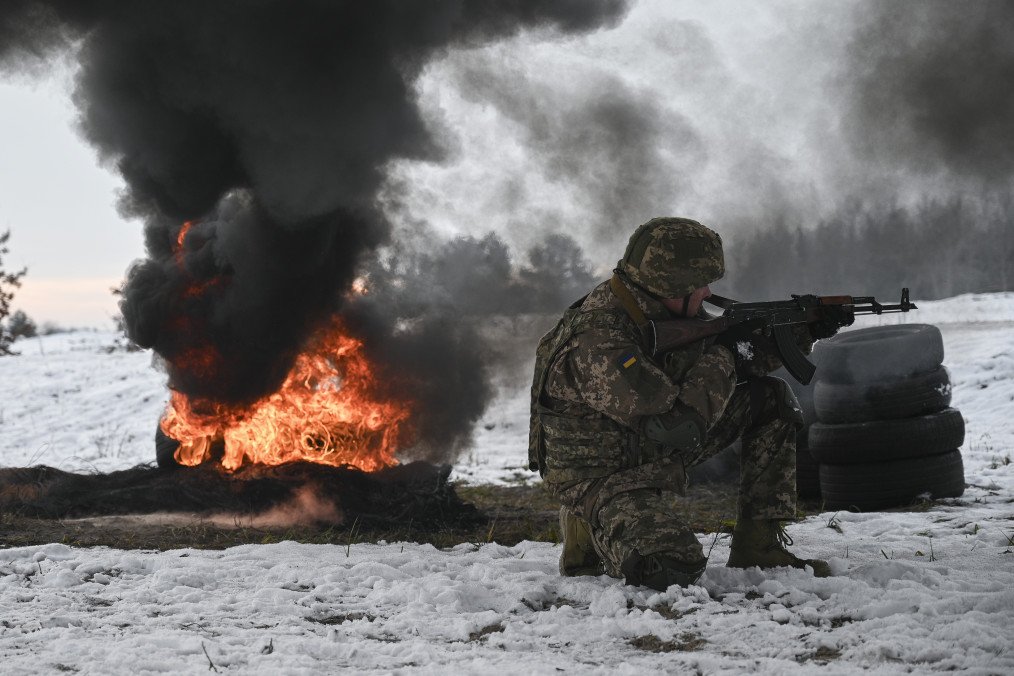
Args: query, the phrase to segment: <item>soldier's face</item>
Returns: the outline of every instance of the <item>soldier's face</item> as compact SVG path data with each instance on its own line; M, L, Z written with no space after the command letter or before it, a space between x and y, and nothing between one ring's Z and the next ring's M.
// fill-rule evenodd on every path
M691 317L695 316L699 310L704 300L712 295L709 286L697 288L690 296L687 311L684 315L684 299L663 299L662 301L666 308L677 315Z

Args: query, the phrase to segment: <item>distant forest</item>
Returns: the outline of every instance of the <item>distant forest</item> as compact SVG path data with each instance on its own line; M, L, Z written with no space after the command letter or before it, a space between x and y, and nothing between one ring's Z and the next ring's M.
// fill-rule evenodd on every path
M858 204L811 228L778 223L735 241L727 247L727 277L716 285L716 291L742 301L783 298L792 293L876 295L879 300L896 302L902 286L910 287L912 298L930 300L972 292L1014 291L1014 198L980 201L955 199L946 202L927 200L913 208L889 207L872 209Z

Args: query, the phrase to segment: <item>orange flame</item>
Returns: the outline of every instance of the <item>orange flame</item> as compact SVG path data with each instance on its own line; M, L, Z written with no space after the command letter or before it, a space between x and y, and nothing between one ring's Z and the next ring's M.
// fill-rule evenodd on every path
M165 435L182 442L174 457L182 465L194 466L212 459L215 442L224 442L223 468L234 470L246 463L274 465L297 461L307 461L337 466L350 466L371 472L397 463L393 455L404 438L410 406L404 402L379 400L374 394L374 375L362 351L362 343L344 332L339 321L335 320L325 331L319 333L311 348L299 355L279 391L248 407L235 408L216 402L194 401L177 391L173 392L161 425ZM211 356L192 356L194 363L215 359Z
M195 223L192 221L185 221L182 226L177 236L177 240L175 249L177 265L182 266L183 262L182 260L183 248L186 236Z
M274 465L297 461L306 461L373 471L395 464L394 452L407 438L406 423L411 411L408 403L377 398L374 376L362 349L362 343L345 332L338 318L312 338L309 348L298 356L279 390L250 406L233 406L210 400L193 400L174 390L160 425L165 434L181 443L174 456L181 465L194 466L213 459L217 449L225 446L220 465L232 471L247 463ZM203 339L200 320L181 313L168 318L165 329L186 338L181 350L172 357L173 368L201 378L216 379L224 359L218 348ZM183 299L196 299L229 283L225 277L196 280L185 269L184 244L195 222L186 220L175 238L174 261L188 283L181 293ZM365 293L365 283L361 284L356 293Z
M193 221L185 221L177 235L176 244L174 248L174 258L177 268L188 277L191 277L186 271L184 256L184 245L188 234L196 223ZM183 298L196 298L201 296L210 289L222 285L225 281L223 278L215 277L199 282L190 278L190 284L183 290L182 294Z

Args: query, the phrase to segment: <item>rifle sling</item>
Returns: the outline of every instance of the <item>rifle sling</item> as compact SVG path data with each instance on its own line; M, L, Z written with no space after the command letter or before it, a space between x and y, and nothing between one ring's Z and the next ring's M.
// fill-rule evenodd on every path
M624 285L618 274L614 274L610 280L610 287L613 292L619 299L629 317L633 320L642 335L646 340L651 334L651 330L650 323L647 317L628 288Z

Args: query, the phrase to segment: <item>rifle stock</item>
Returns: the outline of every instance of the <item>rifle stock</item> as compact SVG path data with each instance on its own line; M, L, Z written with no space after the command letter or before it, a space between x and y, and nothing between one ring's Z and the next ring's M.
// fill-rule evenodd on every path
M721 333L728 329L733 324L723 316L708 320L688 318L649 322L652 329L653 347L653 354L660 354Z

